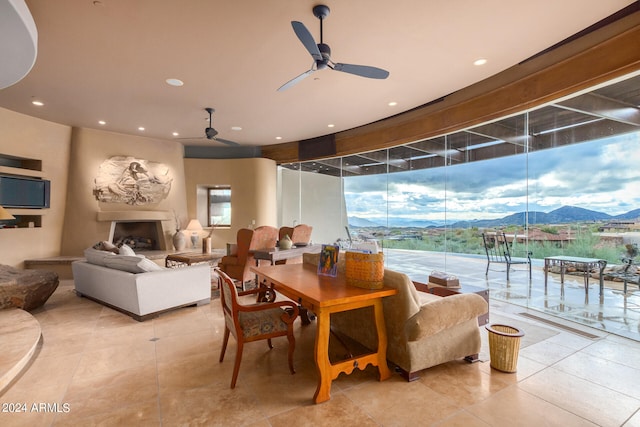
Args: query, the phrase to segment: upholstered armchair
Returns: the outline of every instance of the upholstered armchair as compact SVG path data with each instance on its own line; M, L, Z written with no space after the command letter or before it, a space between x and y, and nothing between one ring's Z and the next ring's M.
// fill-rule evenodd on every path
M260 226L253 230L249 229L242 229L238 230L236 244L228 244L227 255L222 258L219 264L219 268L231 278L241 283L244 290L244 283L255 278L255 275L250 271L250 267L255 264L252 251L268 248L275 248L278 234L278 229L270 226Z
M238 299L242 296L275 291L256 288L248 291L238 292L231 278L219 269L217 271L222 305L225 321L225 329L219 362L223 362L230 334L237 340L237 349L231 383L231 389L235 388L243 351L244 343L267 339L269 349L273 348L272 338L286 336L288 340L288 361L290 372L294 375L293 356L295 345L295 339L293 333L293 324L298 314L298 307L292 301L267 302L247 304L242 304Z
M292 240L293 244L300 243L308 244L310 241L313 227L309 225L305 224L299 224L293 227L284 226L279 229L278 238L280 241L285 235L289 235L290 239Z
M313 227L309 225L305 224L299 224L294 227L283 226L279 228L278 239L280 240L284 238L286 234L289 236L293 244L308 244L310 243L312 231ZM288 259L276 261L276 264L291 264L302 263L302 257L297 257Z
M385 268L384 275L384 285L398 290L397 294L383 299L383 308L388 339L387 359L401 370L402 374L409 382L419 378L419 371L455 359L477 360L481 345L481 338L477 317L488 311L488 303L478 294L461 294L443 297L427 293L419 295L411 279L407 275ZM333 331L343 334L370 349L375 349L377 345L377 337L371 307L332 314L331 325ZM320 254L304 254L304 261L317 265ZM337 270L344 272L344 258L340 258Z

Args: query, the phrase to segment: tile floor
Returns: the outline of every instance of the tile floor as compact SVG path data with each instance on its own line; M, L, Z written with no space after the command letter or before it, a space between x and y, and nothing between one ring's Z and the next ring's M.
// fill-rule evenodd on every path
M379 383L371 367L333 381L331 401L316 405L311 402L317 379L312 357L315 326L296 327L295 376L289 373L286 361L286 339L275 339L273 351L261 342L246 345L236 389L228 389L236 346L232 339L224 363L217 362L224 325L218 298L208 306L184 308L141 323L99 304L75 296L72 281L63 281L45 307L34 313L42 328L43 340L29 369L0 398L0 426L123 426L233 425L266 426L318 425L399 426L429 425L448 426L640 426L640 396L637 389L640 378L640 343L602 329L594 329L502 299L491 299L491 323L506 323L524 330L516 374L502 373L490 368L486 330L482 329L483 343L480 363L470 364L457 360L424 371L420 379L408 384L398 375ZM4 413L9 404L26 404L26 413ZM446 270L471 269L472 262L465 261ZM490 281L500 282L504 273L490 272ZM443 267L433 261L430 266L426 273ZM539 319L528 318L521 313L534 313ZM476 280L484 280L484 266ZM580 332L592 333L589 339ZM514 273L510 287L519 273Z

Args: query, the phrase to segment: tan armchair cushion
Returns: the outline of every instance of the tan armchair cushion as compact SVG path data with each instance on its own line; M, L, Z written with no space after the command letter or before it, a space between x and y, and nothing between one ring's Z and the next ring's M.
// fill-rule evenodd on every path
M418 341L424 337L434 335L441 331L475 318L487 312L488 308L487 302L480 296L476 294L459 294L446 297L441 297L429 302L421 307L419 312L414 315L407 320L405 326L405 330L408 341Z

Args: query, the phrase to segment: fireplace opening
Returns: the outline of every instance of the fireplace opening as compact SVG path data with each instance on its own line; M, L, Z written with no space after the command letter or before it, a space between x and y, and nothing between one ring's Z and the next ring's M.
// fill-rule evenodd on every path
M118 246L122 244L126 244L135 250L163 250L164 242L161 221L112 221L109 241Z

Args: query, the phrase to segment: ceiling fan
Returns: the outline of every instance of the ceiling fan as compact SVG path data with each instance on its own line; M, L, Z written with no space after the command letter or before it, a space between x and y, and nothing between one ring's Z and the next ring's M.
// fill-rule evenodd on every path
M388 71L376 67L339 63L335 63L330 59L331 51L329 46L323 42L323 20L329 15L330 11L329 7L325 5L317 5L313 7L313 13L320 21L320 43L316 44L315 40L303 23L296 21L291 22L294 32L307 50L311 55L314 61L311 68L278 88L277 91L282 91L291 87L318 70L329 68L333 70L340 71L364 77L378 79L385 79L390 75Z
M210 140L212 140L228 145L234 146L239 145L237 142L235 142L217 137L218 131L212 127L212 114L216 110L210 107L204 108L209 114L209 126L205 130L205 137ZM182 139L202 139L203 137L198 138L179 138Z

